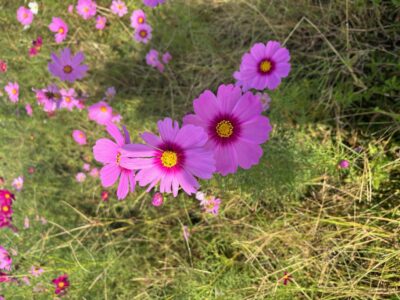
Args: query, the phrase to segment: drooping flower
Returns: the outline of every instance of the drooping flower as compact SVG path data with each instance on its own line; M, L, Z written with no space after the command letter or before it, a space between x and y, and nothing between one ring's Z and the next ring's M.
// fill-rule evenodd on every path
M113 0L110 8L112 12L120 17L124 16L128 11L126 5L123 1L119 0Z
M11 269L12 262L12 258L10 256L8 252L4 247L0 246L0 269L10 271Z
M152 28L150 25L146 24L142 24L136 28L134 35L135 40L142 43L147 44L150 40L152 37Z
M30 104L26 104L25 107L26 112L28 116L32 116L33 112L32 107Z
M0 73L4 73L7 72L7 64L4 60L0 60Z
M103 16L97 16L96 20L96 24L95 28L99 30L103 30L105 27L107 22L107 18Z
M341 169L345 169L349 168L350 164L348 160L341 160L338 164L338 168Z
M261 104L262 102L263 111L267 111L269 108L271 100L271 97L266 93L257 93L257 97L258 95L260 98Z
M55 292L55 294L64 294L69 286L70 286L70 283L68 279L68 275L64 274L52 280L52 282L55 286L56 287Z
M29 2L28 5L29 8L34 15L37 15L38 13L39 7L37 2Z
M53 16L52 21L48 27L52 32L56 33L55 35L55 39L56 43L60 43L66 39L68 32L68 26L64 21L62 18L54 17Z
M29 56L32 57L37 55L40 51L43 44L43 40L42 37L39 36L36 40L32 41L32 46L29 50Z
M273 90L277 88L281 82L281 78L287 77L291 68L289 51L285 48L281 47L281 43L274 41L270 41L266 44L258 43L253 46L250 51L243 56L239 71L234 73L234 77L237 81L238 85L243 87L244 92L252 88L259 90L263 90L266 88Z
M5 90L7 93L11 102L16 103L19 101L19 86L17 82L11 83L13 82L9 82L5 87Z
M73 130L72 136L75 141L76 142L80 145L85 145L87 142L86 135L83 131L79 130Z
M159 52L157 50L153 49L152 49L147 53L146 58L146 63L149 65L153 67L156 67L159 63Z
M162 57L162 61L166 64L167 64L171 61L172 57L170 53L169 52L165 52Z
M74 57L71 53L70 48L65 48L60 52L60 56L58 56L54 53L51 54L52 62L48 63L48 68L52 75L58 77L63 81L73 82L78 79L82 79L86 74L88 67L87 65L81 65L85 58L83 52L78 52Z
M214 196L207 196L209 197L204 197L200 202L200 204L203 208L206 213L210 213L214 215L218 215L219 209L219 208L221 201L219 198L215 198Z
M82 16L86 20L91 18L95 16L96 14L97 6L95 1L91 0L78 0L78 2L76 6L77 13Z
M152 200L152 205L156 207L158 207L162 205L163 203L163 195L160 193L158 192L154 194Z
M88 107L88 116L90 120L92 120L101 125L105 125L111 121L113 116L113 112L112 107L107 104L106 102L102 101L99 102Z
M77 182L81 183L85 181L86 179L86 175L82 172L80 172L76 174L76 178L75 176Z
M160 193L172 193L176 198L180 186L189 195L196 192L200 185L195 177L203 179L210 179L215 171L215 162L212 151L203 148L207 141L207 134L203 129L197 126L189 125L179 128L178 122L174 122L169 118L157 122L160 137L148 132L143 133L141 136L146 144L130 144L123 147L122 159L126 158L125 164L128 169L139 170L136 177L141 186L148 186L147 191L149 191L160 182Z
M130 19L131 23L131 26L135 29L139 26L146 23L146 15L143 10L139 9L133 11Z
M151 7L153 8L160 4L160 5L165 3L166 0L143 0L144 5L149 6L147 7Z
M16 178L12 181L12 186L18 191L22 190L24 182L24 180L22 176L20 176Z
M74 89L72 88L68 89L62 89L61 88L60 93L62 97L62 100L60 104L60 108L65 108L69 110L70 111L72 111L74 107L77 107L79 101L76 99L77 95Z
M30 272L33 275L31 276L38 277L45 271L42 268L34 266L32 266Z
M32 23L34 16L31 10L23 6L22 6L18 8L17 13L17 19L21 24L25 26L29 26Z
M184 124L190 124L201 126L207 133L209 138L207 143L206 148L213 151L215 155L217 172L225 176L230 173L236 173L238 165L246 170L258 163L263 153L263 151L260 145L268 140L269 134L272 129L268 118L261 115L262 111L262 106L259 97L249 92L242 94L241 88L230 85L221 85L218 89L217 96L208 90L202 93L193 103L195 114L191 114L184 117Z
M100 177L99 176L99 172L98 168L94 168L90 171L89 175L94 178Z
M103 163L104 165L100 172L100 177L103 187L111 187L119 180L117 192L117 196L119 200L125 199L129 191L133 192L136 184L134 171L130 170L125 167L126 158L122 158L121 154L123 146L130 143L130 135L124 126L124 137L121 133L117 126L110 122L109 122L106 127L107 132L114 138L115 142L106 138L99 139L93 148L94 158L99 162Z

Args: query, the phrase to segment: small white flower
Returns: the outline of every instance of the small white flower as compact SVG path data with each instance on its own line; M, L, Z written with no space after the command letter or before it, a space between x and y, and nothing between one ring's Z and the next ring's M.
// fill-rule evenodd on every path
M28 5L28 6L33 14L35 15L38 14L38 8L39 10L38 3L36 2L30 2Z

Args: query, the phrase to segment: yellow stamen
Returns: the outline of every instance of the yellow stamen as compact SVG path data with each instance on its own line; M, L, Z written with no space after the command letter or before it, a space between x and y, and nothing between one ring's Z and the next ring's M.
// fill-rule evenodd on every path
M267 73L271 70L272 66L270 61L268 60L263 60L260 64L260 68L261 72L266 73Z
M107 107L106 106L102 106L100 109L101 112L107 112Z
M2 210L5 212L8 212L9 211L9 207L7 206L3 206Z
M141 31L140 32L140 36L144 38L147 36L147 31L143 30Z
M65 283L63 282L59 282L58 285L59 288L63 288L65 285Z
M231 122L227 120L221 120L216 126L216 132L218 136L224 138L228 138L233 134L233 130L234 128Z
M178 157L176 153L172 151L164 151L161 157L161 161L163 166L169 168L171 168L177 165L178 159Z
M144 23L144 18L143 17L139 17L138 20L139 25L140 24Z
M70 65L66 65L65 67L64 65L63 71L68 74L72 72L73 70L73 69Z

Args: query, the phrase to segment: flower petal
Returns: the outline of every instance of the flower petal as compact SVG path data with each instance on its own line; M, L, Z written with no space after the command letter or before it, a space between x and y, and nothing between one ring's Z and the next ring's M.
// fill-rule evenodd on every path
M129 191L129 177L128 172L123 170L121 173L120 179L117 191L117 196L118 200L122 200L122 199L126 198L127 195Z
M125 141L125 140L119 129L114 123L110 122L109 122L106 127L107 132L113 137L119 146L123 146Z
M112 141L108 139L104 138L98 140L93 148L94 158L98 161L102 163L115 163L118 151L119 146Z
M119 176L121 172L121 170L118 165L114 164L108 164L103 167L100 172L100 178L103 186L105 187L109 187L115 184L115 183L118 179Z

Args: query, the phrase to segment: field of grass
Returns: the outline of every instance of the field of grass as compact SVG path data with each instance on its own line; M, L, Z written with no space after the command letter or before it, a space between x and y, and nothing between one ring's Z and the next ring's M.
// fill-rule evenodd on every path
M5 178L4 188L11 188L12 179L22 174L25 179L23 191L15 193L14 224L19 230L0 229L0 245L18 252L13 258L13 274L19 279L28 275L32 265L40 265L45 271L41 277L30 279L31 283L0 284L0 294L7 299L54 299L52 279L64 273L69 274L71 285L65 299L400 299L400 2L396 0L171 0L156 9L146 9L153 31L153 38L148 46L134 42L128 16L120 19L109 12L110 1L99 0L100 12L109 18L109 26L102 32L95 30L93 20L87 21L66 11L70 1L39 0L40 9L30 29L24 30L15 17L16 9L25 2L0 0L0 59L7 61L9 70L0 76L1 91L8 81L19 81L20 101L17 105L10 102L6 94L0 97L0 176ZM106 136L104 128L88 120L86 111L59 111L51 118L37 106L33 88L42 88L53 82L66 86L47 71L50 54L67 46L85 53L90 70L85 79L75 83L74 88L89 95L88 104L100 101L107 87L114 86L118 93L111 106L123 116L123 121L138 142L138 133L155 130L156 121L167 116L179 120L192 109L192 101L205 89L215 91L221 83L233 83L232 73L238 69L242 55L255 43L279 40L291 51L292 72L277 90L270 93L272 101L268 115L273 126L272 138L263 146L264 154L258 166L224 177L215 175L211 181L203 181L201 189L222 199L219 216L211 216L202 212L197 199L181 194L176 198L168 197L161 208L151 206L151 196L139 188L123 201L117 201L112 188L109 202L102 202L100 180L89 177L82 183L75 182L75 174L81 171L84 161L96 166L91 148L97 139ZM173 59L162 74L146 65L145 56L150 48L171 52ZM70 26L69 38L61 45L55 44L53 35L47 28L52 16L62 17ZM44 40L42 51L34 59L27 56L31 41L41 35ZM88 146L78 146L70 136L74 129L84 130L88 136ZM130 11L143 6L140 0L126 0ZM337 169L338 162L344 158L350 162L349 169ZM27 116L23 106L29 102L34 108L33 117ZM183 226L188 226L191 234L187 243L182 234ZM284 271L291 275L291 282L283 284ZM30 228L24 229L24 217L30 218ZM47 225L37 221L36 216L46 217ZM28 173L29 166L36 168L33 174Z

